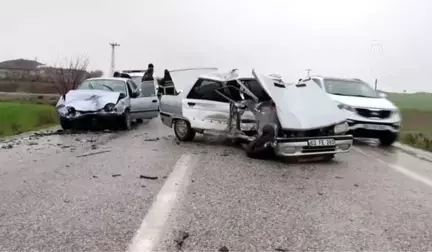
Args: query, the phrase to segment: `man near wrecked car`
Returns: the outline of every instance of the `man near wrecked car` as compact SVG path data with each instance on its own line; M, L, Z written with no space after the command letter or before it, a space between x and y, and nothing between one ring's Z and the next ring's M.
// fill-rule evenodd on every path
M154 67L152 63L151 62L148 66L148 68L145 73L142 79L142 81L152 81L154 80L153 75L154 71Z

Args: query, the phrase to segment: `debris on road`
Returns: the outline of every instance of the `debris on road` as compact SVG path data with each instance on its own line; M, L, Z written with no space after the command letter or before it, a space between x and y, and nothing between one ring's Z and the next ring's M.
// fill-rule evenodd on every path
M93 144L92 146L91 144L91 149L94 150L98 148L97 145Z
M176 242L178 250L181 250L184 242L189 236L189 233L181 230L179 231L178 231L175 239L173 240Z
M78 155L77 158L82 157L84 157L98 154L110 152L110 150L103 150L101 151L88 153L86 154Z
M316 193L321 196L323 196L325 194L321 192Z
M37 132L30 136L31 138L32 136L35 137L47 136L56 135L63 135L69 133L68 131L65 131L61 129L54 131L41 132Z
M228 150L224 150L223 153L220 154L220 156L229 156L230 154Z
M99 177L95 175L93 175L92 178L96 178L95 179Z
M5 144L7 145L3 145L2 148L5 149L12 149L13 147L13 145L11 144Z
M143 140L145 141L157 141L161 140L157 137L155 138L147 138Z
M336 179L343 179L343 177L339 176L335 176Z
M222 246L219 250L221 252L229 252L229 250L226 246Z
M138 178L142 179L146 179L155 180L159 178L156 176L150 176L140 175L140 177Z
M290 250L283 248L279 247L275 249L276 251L283 252L287 252Z
M121 176L121 174L113 174L110 176L115 177Z
M359 187L359 185L358 184L354 184L355 187Z
M36 142L29 142L28 145L31 146L38 145L38 143Z

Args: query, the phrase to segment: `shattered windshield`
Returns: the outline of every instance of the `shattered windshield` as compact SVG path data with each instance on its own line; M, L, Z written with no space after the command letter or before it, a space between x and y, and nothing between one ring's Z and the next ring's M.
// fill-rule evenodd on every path
M335 80L329 79L324 81L325 88L327 92L334 95L349 96L353 96L373 98L379 98L378 93L370 86L366 83L360 81L342 80Z
M95 80L87 80L81 83L79 87L76 89L83 90L90 90L94 89L101 90L117 92L126 93L126 86L124 82L125 81L117 80L110 80L99 79Z

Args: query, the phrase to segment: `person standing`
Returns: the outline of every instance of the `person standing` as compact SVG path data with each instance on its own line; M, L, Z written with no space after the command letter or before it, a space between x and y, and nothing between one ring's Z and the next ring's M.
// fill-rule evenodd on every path
M145 73L142 79L142 81L153 81L154 79L153 75L154 73L154 67L152 63L151 62L148 66L148 68Z

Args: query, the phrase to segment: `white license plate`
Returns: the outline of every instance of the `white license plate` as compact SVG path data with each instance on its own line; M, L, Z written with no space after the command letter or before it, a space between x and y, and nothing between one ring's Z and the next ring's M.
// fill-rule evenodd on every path
M364 127L365 129L374 130L385 130L386 128L386 126L385 125L369 124L365 124Z
M308 142L309 146L313 147L328 146L335 146L335 140L333 139L315 139L313 140L308 140Z

